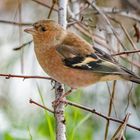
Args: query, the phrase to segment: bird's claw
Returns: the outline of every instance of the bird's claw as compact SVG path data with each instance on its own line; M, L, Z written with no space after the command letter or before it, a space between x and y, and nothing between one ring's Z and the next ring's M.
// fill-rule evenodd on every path
M56 81L53 79L52 78L51 83L52 89L51 90L55 89L55 85Z

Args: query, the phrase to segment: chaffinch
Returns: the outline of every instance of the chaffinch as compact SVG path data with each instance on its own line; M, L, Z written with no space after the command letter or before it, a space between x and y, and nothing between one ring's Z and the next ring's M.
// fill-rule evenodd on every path
M84 87L95 83L101 81L105 81L123 79L135 82L136 83L140 83L140 78L133 73L133 72L129 70L117 63L113 57L100 49L93 46L76 34L64 29L58 24L55 21L51 20L41 20L33 24L33 28L31 28L25 29L25 32L32 34L34 43L34 47L36 56L40 64L44 71L54 79L59 82L67 85L71 87L71 88Z

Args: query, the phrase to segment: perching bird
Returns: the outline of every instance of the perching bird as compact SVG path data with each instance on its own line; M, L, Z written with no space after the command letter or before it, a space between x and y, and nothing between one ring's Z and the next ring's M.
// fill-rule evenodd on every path
M51 20L41 20L33 24L33 28L31 28L25 29L25 32L32 34L34 43L34 47L37 59L44 71L54 79L59 82L67 85L71 87L72 88L84 87L95 83L101 81L105 81L123 79L131 81L136 83L140 83L140 77L136 76L134 73L117 63L113 57L98 48L94 47L82 38L74 33L64 29L58 24L55 21Z

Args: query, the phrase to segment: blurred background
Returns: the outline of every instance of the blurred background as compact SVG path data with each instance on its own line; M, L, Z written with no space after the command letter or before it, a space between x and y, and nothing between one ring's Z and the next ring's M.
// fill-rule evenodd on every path
M55 140L55 122L53 114L50 113L35 105L29 103L30 98L31 99L52 109L52 102L54 99L54 91L52 87L51 81L40 79L25 79L0 77L0 140ZM117 40L110 27L106 22L104 18L84 0L69 0L68 9L68 29L80 35L88 41L103 50L104 50L110 54L112 54L128 50L135 50L140 49L140 34L139 30L140 16L140 0L96 0L90 2L95 2L105 14L107 16L119 38L119 40ZM28 26L19 26L11 22L32 24L33 23L41 19L47 19L49 14L51 19L58 20L56 9L50 12L50 9L55 1L51 0L1 0L0 3L0 74L5 74L28 75L33 76L37 75L42 76L48 76L41 68L36 59L34 52L34 47L33 43L27 45L23 48L15 52L13 49L22 45L22 44L32 40L31 36L23 31ZM88 140L98 140L105 139L106 120L98 116L78 109L70 106L66 106L65 111L67 134L67 140L79 140L83 139ZM125 116L128 112L132 112L128 122L136 126L140 127L140 85L125 81L117 81L114 87L115 88L111 116L123 120ZM108 114L110 100L113 88L114 82L104 82L98 83L86 88L78 89L68 97L69 100L96 109L96 111L100 112L106 115ZM140 53L133 54L116 56L114 58L129 69L134 71L138 75L140 75ZM125 136L127 140L139 140L140 132L130 128L126 129ZM108 139L112 137L118 127L118 123L111 122L109 126ZM56 2L53 8L58 9L57 2Z

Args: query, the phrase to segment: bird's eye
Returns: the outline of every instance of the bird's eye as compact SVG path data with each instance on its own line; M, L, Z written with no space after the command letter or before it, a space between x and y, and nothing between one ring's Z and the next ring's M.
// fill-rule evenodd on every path
M42 32L48 31L47 30L45 27L41 26L39 30Z

